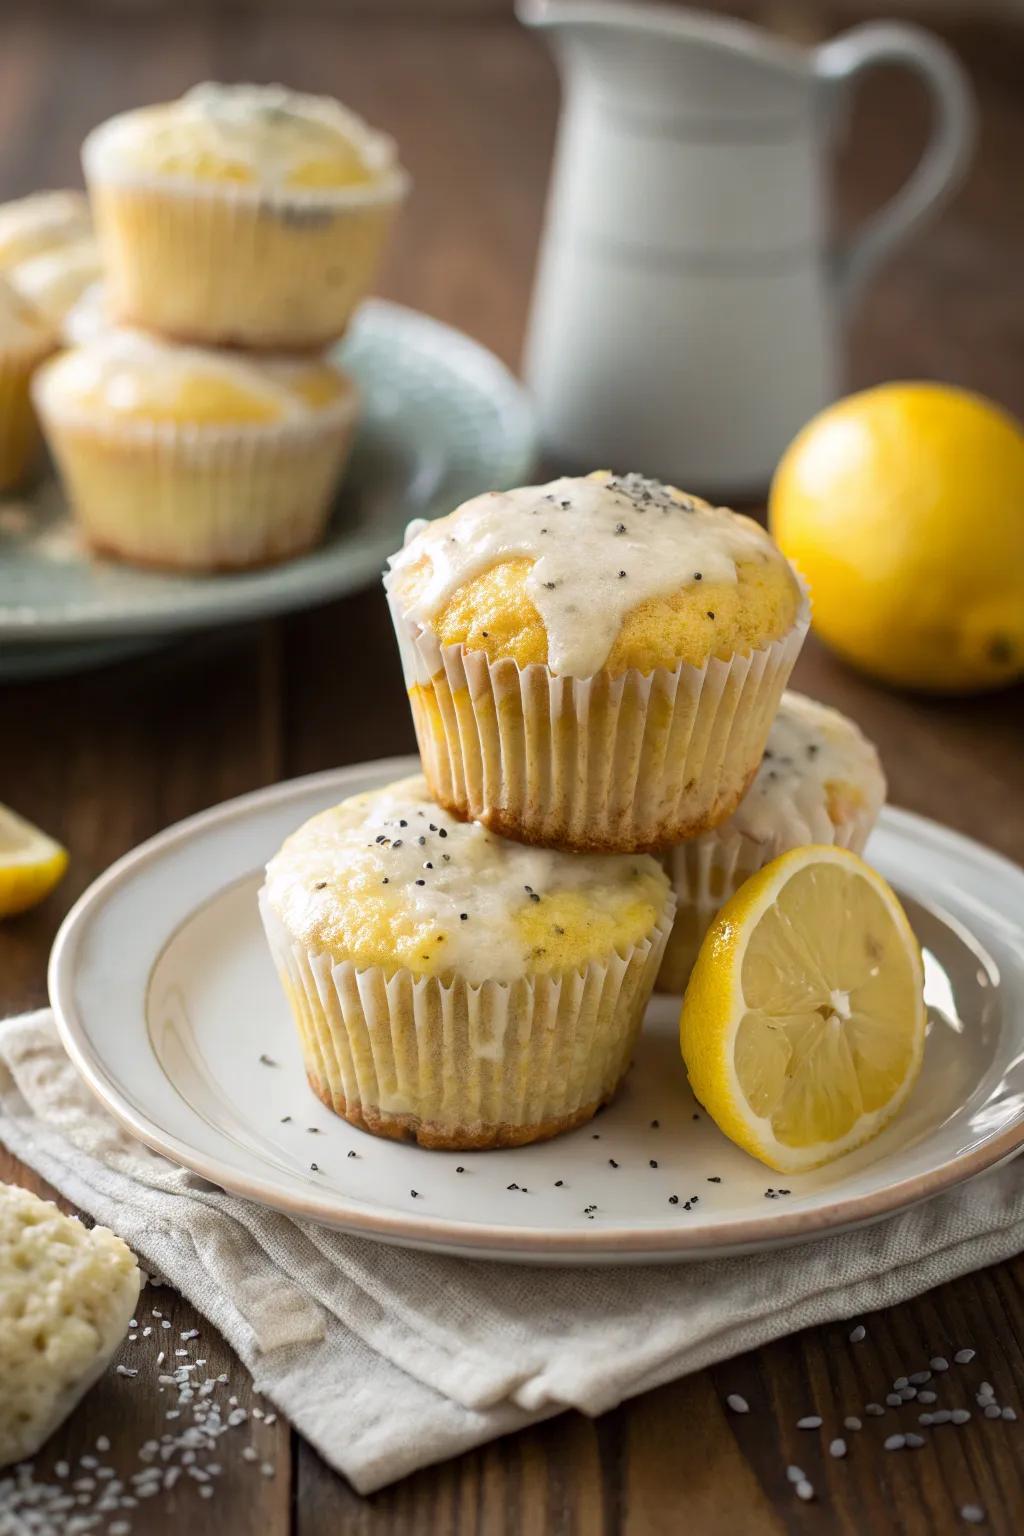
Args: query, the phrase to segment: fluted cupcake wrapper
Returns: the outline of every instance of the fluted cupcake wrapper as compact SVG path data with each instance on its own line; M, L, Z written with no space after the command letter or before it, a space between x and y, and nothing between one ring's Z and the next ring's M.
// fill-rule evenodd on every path
M721 823L733 812L756 772L774 715L808 629L810 608L804 595L797 621L784 637L747 655L643 673L633 668L616 677L601 672L586 680L554 675L541 663L520 668L511 658L491 662L485 653L458 645L442 646L435 634L409 619L392 593L389 598L426 778L437 801L459 816L477 819L513 839L572 850L615 851L659 850Z
M186 342L284 350L323 347L343 334L352 312L373 283L386 237L408 189L408 178L399 170L362 187L267 194L252 186L228 183L172 184L156 176L110 174L102 150L86 141L83 160L105 263L111 311L119 322L147 327Z
M261 891L260 911L272 955L295 1018L309 1081L315 1093L341 1116L374 1133L438 1148L468 1149L518 1145L550 1137L588 1120L613 1094L629 1066L672 921L675 900L672 896L647 939L578 970L472 985L460 978L419 977L407 969L360 968L313 952L293 940Z
M683 993L703 938L719 910L750 876L790 849L808 844L835 845L861 853L877 818L881 803L869 802L838 824L833 822L823 804L794 806L791 814L770 837L756 838L727 824L668 851L663 860L677 898L677 911L657 979L658 992Z
M216 426L169 422L103 421L54 401L47 392L45 374L34 385L34 397L73 512L87 541L97 550L134 563L165 568L202 571L245 568L287 558L313 546L322 535L329 516L332 496L351 444L358 406L354 397L312 415L266 424Z

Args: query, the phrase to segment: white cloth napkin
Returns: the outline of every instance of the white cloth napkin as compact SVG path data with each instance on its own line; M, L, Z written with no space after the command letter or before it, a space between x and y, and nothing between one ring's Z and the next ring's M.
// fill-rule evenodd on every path
M798 1329L888 1305L1018 1252L1024 1245L1024 1177L1019 1162L877 1225L793 1248L716 1261L657 1267L554 1270L438 1257L384 1246L289 1218L229 1195L151 1152L122 1132L91 1096L62 1051L51 1015L44 1011L0 1023L0 1140L75 1204L118 1233L219 1328L254 1376L255 1384L360 1492L370 1492L417 1469L571 1406L594 1415L637 1393Z

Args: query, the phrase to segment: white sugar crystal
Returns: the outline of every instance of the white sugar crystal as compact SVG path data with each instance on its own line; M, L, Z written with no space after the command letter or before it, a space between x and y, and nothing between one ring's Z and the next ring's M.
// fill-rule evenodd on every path
M729 1408L734 1412L738 1414L745 1414L749 1413L749 1405L746 1399L738 1393L732 1393L727 1396L726 1401ZM259 1408L254 1408L253 1413L255 1418L263 1418L264 1416L262 1412Z

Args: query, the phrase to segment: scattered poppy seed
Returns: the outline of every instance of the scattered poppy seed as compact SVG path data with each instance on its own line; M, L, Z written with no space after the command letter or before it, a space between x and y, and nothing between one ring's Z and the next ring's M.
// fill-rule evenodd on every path
M720 1176L709 1176L706 1181L710 1183L716 1184L720 1184L722 1182Z
M282 1116L280 1122L282 1124L291 1122L292 1118L290 1114Z
M749 1405L746 1399L738 1393L732 1393L727 1396L726 1401L729 1408L734 1412L738 1414L745 1414L749 1413Z
M561 1179L555 1181L555 1187L563 1187L565 1182Z
M613 1168L618 1168L619 1164L617 1162L614 1158L608 1158L609 1165Z
M678 1195L671 1195L669 1199L668 1203L675 1205L679 1204L679 1199Z
M517 1190L519 1187L517 1183L513 1181L506 1186L507 1190L512 1191Z
M351 1149L347 1152L347 1156L350 1160L356 1158L358 1155L355 1150Z
M414 1189L410 1189L410 1194L412 1198L419 1198L419 1192Z
M650 1128L655 1129L660 1128L660 1123L657 1119L650 1121Z
M276 1066L277 1064L275 1060L265 1053L261 1053L259 1060L261 1064L268 1066Z
M658 1162L654 1159L649 1159L649 1166L655 1170L658 1166Z
M315 1162L311 1162L309 1166L311 1171L318 1172L319 1170L318 1164Z

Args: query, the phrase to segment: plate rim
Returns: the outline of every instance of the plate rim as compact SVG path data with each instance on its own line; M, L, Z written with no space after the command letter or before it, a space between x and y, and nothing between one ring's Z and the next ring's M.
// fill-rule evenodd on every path
M184 601L148 611L142 602L128 613L100 606L94 611L40 610L37 605L11 604L0 610L0 644L26 646L95 641L120 637L170 635L224 626L316 606L370 584L374 565L382 565L396 544L394 531L375 538L367 531L364 552L355 562L360 574L351 579L351 548L342 540L341 550L350 558L336 564L317 562L317 549L305 556L312 562L296 589L276 579L293 567L292 561L238 574L253 578L254 585L234 592L216 575L194 578L220 597L197 608ZM466 361L460 376L495 406L501 422L500 438L503 461L496 473L495 489L521 482L538 462L539 431L532 399L525 385L492 349L457 327L406 304L374 297L363 302L353 324L366 317L400 325L409 333L439 340L449 355ZM489 380L487 390L480 388L482 379Z
M323 788L346 789L346 780L369 773L398 778L418 769L419 759L409 755L349 764L268 785L209 807L162 830L117 859L78 897L61 924L51 950L47 973L49 998L63 1046L91 1092L124 1128L152 1149L226 1191L298 1219L308 1219L370 1239L441 1251L471 1252L480 1257L585 1263L695 1259L748 1249L797 1243L876 1221L960 1185L1015 1155L1024 1147L1024 1105L1012 1123L970 1151L952 1156L933 1168L868 1193L818 1205L810 1210L741 1217L716 1223L713 1236L698 1228L668 1225L643 1229L621 1226L559 1231L370 1209L336 1194L324 1198L283 1191L273 1180L228 1169L206 1153L198 1151L134 1107L107 1074L74 999L75 958L82 938L112 892L176 845L202 835L207 828ZM887 804L879 818L926 841L951 844L954 855L977 864L1002 866L1002 874L1022 882L1024 870L1009 858L962 833L912 811Z

